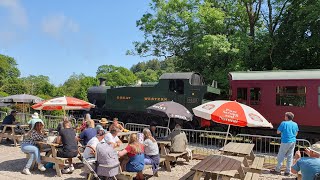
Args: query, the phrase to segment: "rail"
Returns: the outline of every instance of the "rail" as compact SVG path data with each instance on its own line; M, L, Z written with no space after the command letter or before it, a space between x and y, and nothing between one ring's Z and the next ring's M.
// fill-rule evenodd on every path
M196 154L199 154L208 155L217 153L220 148L224 146L224 143L226 139L227 132L211 131L198 130L188 129L182 129L186 134L188 140L188 144L189 148L192 148ZM228 133L227 143L233 141L234 137L233 138L232 134Z
M265 163L270 164L274 164L278 163L276 158L280 147L281 142L281 138L279 137L267 136L259 135L241 134L237 134L233 140L234 142L249 143L254 144L254 153L265 157ZM295 150L297 150L311 146L311 144L308 140L302 139L297 139L296 144Z
M7 116L7 112L1 111L0 112L0 121L1 121Z
M131 131L137 131L142 132L144 128L149 128L150 126L151 125L142 124L130 123L126 123L125 126L125 128ZM156 138L162 138L168 136L171 132L169 128L160 126L156 126Z
M17 113L15 119L16 117L16 120L22 124L27 124L31 117L31 114L27 113Z

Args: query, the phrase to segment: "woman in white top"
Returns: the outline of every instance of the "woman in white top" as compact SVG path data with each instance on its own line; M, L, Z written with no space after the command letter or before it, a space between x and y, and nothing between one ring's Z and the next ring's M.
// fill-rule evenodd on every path
M144 161L146 165L152 165L153 174L155 174L157 171L159 166L160 160L159 149L158 145L156 141L152 136L151 132L149 129L145 128L144 130L143 128L144 139L145 153L145 157Z

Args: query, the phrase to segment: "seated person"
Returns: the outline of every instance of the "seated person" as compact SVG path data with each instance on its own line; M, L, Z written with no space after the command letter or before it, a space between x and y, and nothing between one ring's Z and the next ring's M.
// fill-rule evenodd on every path
M109 131L110 131L114 128L118 128L120 131L121 132L125 129L123 127L120 123L119 125L118 118L113 118L113 122L111 126L110 124Z
M86 113L82 123L81 127L79 128L81 132L85 130L87 127L87 122L90 122L92 128L93 127L94 128L95 127L95 123L94 122L91 118L91 115L88 113Z
M151 132L149 129L145 128L144 130L143 128L144 140L145 156L144 163L147 165L152 165L153 174L156 174L157 171L160 163L160 159L159 148L157 143L155 139L152 137Z
M154 122L150 124L150 130L153 137L156 138L157 137L156 132L156 124Z
M8 115L4 118L1 126L0 129L1 130L3 129L5 125L10 125L17 124L15 116L17 115L17 111L13 110L14 111L11 111L10 115Z
M42 120L38 119L38 120L34 122L33 126L31 127L31 131L29 131L25 138L22 142L21 144L21 148L22 152L30 154L30 157L25 167L22 172L27 175L31 175L30 168L34 160L36 161L38 165L38 169L41 171L45 171L46 169L41 162L40 151L38 147L36 145L36 141L42 141L44 138L44 133L43 128L44 130L44 124Z
M107 131L108 127L108 120L106 118L102 118L99 122L103 128L104 129L106 129Z
M89 121L86 122L86 127L87 127L84 131L80 133L79 138L82 139L83 139L83 145L86 146L88 142L91 138L95 137L97 133L96 129L93 127L91 122Z
M301 157L300 151L296 151L293 164L295 164L291 167L291 171L293 174L297 174L300 170L302 175L302 180L311 180L315 179L315 175L318 173L320 173L320 144L316 144L318 143L314 144L311 147L307 148L305 152L309 157Z
M38 114L36 111L35 113L31 115L31 118L28 122L29 128L31 129L35 122L39 119L40 119Z
M119 139L117 135L119 131L119 129L115 128L114 128L110 130L110 132L105 135L105 139L104 137L106 143L114 145L114 147L119 147L122 143L120 139Z
M125 171L132 172L137 172L137 174L136 179L141 180L145 179L142 172L144 168L144 145L138 142L137 134L131 134L129 138L129 143L127 147L123 150L118 152L119 157L121 157L127 154L129 158L129 160L126 164L125 167Z
M61 132L59 131L64 128L63 126L63 122L66 121L68 121L68 118L66 116L62 118L64 119L60 122L59 123L57 127L57 132Z
M95 158L96 152L96 147L100 142L104 142L105 132L101 125L97 125L95 129L97 130L97 135L90 140L87 144L85 149L83 153L83 156L86 160Z
M59 148L57 152L57 156L60 157L64 158L68 158L68 164L70 165L64 168L64 165L58 165L62 167L59 168L63 168L62 173L67 173L72 172L74 171L74 167L72 162L72 158L76 157L78 155L78 151L77 140L75 132L71 127L71 123L68 121L64 121L63 124L64 129L61 129L57 138L57 142L58 144L62 144L62 148Z
M168 139L169 140L171 141L170 152L171 154L171 152L175 153L179 153L186 152L188 141L185 133L181 131L181 126L178 124L176 124L175 129L169 134Z

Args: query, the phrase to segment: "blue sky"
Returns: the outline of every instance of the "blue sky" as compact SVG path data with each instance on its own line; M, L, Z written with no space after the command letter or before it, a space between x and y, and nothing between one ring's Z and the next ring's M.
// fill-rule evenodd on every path
M125 55L127 50L133 49L132 42L142 40L143 34L136 26L136 22L143 14L149 10L149 6L150 0L97 0L93 1L85 0L56 0L52 1L28 0L24 1L20 0L0 0L0 20L1 24L0 33L0 54L4 54L15 58L18 64L22 76L35 75L45 75L50 77L50 81L57 85L63 83L68 77L74 73L83 73L94 77L98 66L105 64L110 64L129 68L134 64L138 62L150 59L137 56L129 56Z

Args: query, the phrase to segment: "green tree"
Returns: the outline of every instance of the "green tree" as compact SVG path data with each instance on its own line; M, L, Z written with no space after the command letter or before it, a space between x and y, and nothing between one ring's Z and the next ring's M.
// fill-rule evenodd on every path
M25 77L21 78L27 89L27 93L36 95L43 94L47 95L52 97L56 95L54 93L56 87L52 84L49 82L49 78L48 76L38 75L40 76L30 75L27 77Z
M111 65L102 65L100 66L99 66L96 75L97 73L97 78L103 77L103 78L107 79L107 85L110 86L123 86L135 84L137 80L137 77L129 70L123 67L118 67Z
M80 87L76 92L74 96L75 97L83 100L88 101L87 96L87 92L90 87L95 86L98 84L98 80L94 77L86 76L80 79Z
M135 74L139 80L140 79L143 82L157 82L159 78L159 74L157 73L158 72L151 69L147 69L146 71L140 71Z
M8 79L16 79L20 76L20 72L18 68L17 69L17 64L14 58L4 55L0 54L0 87L7 83L9 83Z

